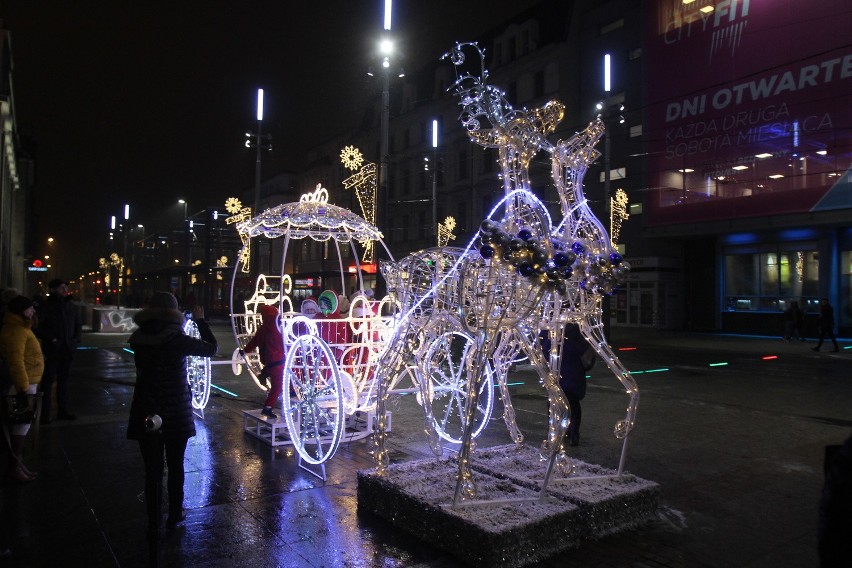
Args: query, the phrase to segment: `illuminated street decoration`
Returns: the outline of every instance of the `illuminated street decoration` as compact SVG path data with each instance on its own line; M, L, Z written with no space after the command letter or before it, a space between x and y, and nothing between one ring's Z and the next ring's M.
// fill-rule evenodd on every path
M195 410L199 411L201 417L204 418L204 410L209 402L211 378L211 366L209 357L191 356L186 356L186 374L192 396L192 405ZM200 334L197 324L191 319L187 319L183 327L184 334L193 338L200 339Z
M241 202L238 198L230 197L225 201L225 207L230 216L226 218L226 225L236 224L238 228L240 223L251 218L251 208L247 207L243 207ZM250 238L238 229L238 233L240 237L242 248L240 254L240 263L243 268L243 272L248 273L250 270Z
M254 334L260 322L259 303L278 306L285 354L284 377L287 383L283 391L282 419L288 436L302 462L323 468L325 462L333 456L343 435L346 418L355 412L364 412L368 420L358 433L347 432L347 439L359 439L371 434L376 401L375 364L396 319L387 314L394 311L389 299L385 302L375 302L362 292L345 299L336 292L345 290L348 271L344 269L341 247L350 248L352 257L357 259L356 243L374 241L383 244L381 234L376 227L351 211L328 203L328 191L319 184L314 191L301 196L298 202L279 205L239 224L238 230L249 238L283 238L281 267L287 266L287 256L292 240L309 239L324 243L337 254L341 280L336 290L328 289L322 292L324 310L306 310L304 306L317 302L307 297L297 311L288 295L293 285L289 276L284 275L280 281L270 276L259 275L254 296L245 305L245 313L235 313L232 297L232 324L237 345L232 361L236 373L244 363L261 388L266 385L259 381L261 366L256 353L246 353L244 359L238 355ZM356 259L356 275L359 289L364 289L363 275ZM348 312L342 313L339 307L350 303ZM386 254L392 259L390 251L385 247Z
M346 168L352 170L360 170L353 175L343 180L344 189L354 188L364 219L368 222L375 225L376 221L376 201L377 187L376 164L369 162L365 163L360 151L352 146L346 146L341 152L341 161ZM364 247L362 262L369 264L374 262L374 245L372 241L361 242Z
M119 256L117 252L112 252L108 258L99 258L99 267L105 271L104 284L106 289L111 289L111 283L110 268L117 268L119 275L118 281L119 290L121 287L123 278L119 277L124 269L123 258Z
M615 436L623 441L618 475L623 471L628 433L633 429L638 400L637 384L606 342L601 317L601 301L616 291L630 267L613 248L609 235L589 207L581 187L588 165L600 155L594 148L605 128L599 119L569 139L552 144L547 138L563 118L564 106L555 100L533 110L514 110L500 90L488 84L483 51L475 44L458 44L447 56L457 69L458 77L452 88L459 97L462 110L460 120L474 143L499 150L504 196L464 249L447 247L421 251L382 267L389 291L396 295L401 306L400 322L381 358L374 455L379 476L384 474L389 463L384 407L394 377L403 372L407 361L436 339L448 343L452 333L462 346L446 351L464 355L453 363L441 358L426 364L426 375L442 375L454 365L464 369L463 393L456 383L452 394L459 397L456 405L460 426L457 481L453 503L477 498L470 461L473 437L483 421L491 380L496 378L504 405L504 420L515 443L524 439L517 427L506 381L507 369L522 351L537 371L546 390L550 407L547 437L541 447L541 456L548 463L541 490L545 493L554 465L569 472L574 468L563 447L563 436L570 423L570 410L558 383L563 332L567 322L577 323L583 335L624 387L630 399L626 417L615 425ZM562 219L554 225L544 204L530 191L528 166L542 149L550 154L553 180L559 196ZM440 456L439 433L435 432L437 392L421 391L429 446ZM466 50L479 55L479 77L463 71ZM540 332L547 332L554 346L548 360L539 345Z
M623 189L619 188L611 199L610 208L610 231L612 244L615 245L618 241L623 222L629 218L628 207L628 197L626 193Z
M448 216L443 223L438 223L437 240L438 247L445 247L450 240L455 240L456 236L452 231L453 231L456 225L456 221L452 216Z
M799 282L803 282L804 280L805 253L802 251L797 251L797 258L795 266Z
M216 260L216 264L217 268L224 268L228 267L229 260L227 256L222 256ZM223 280L222 271L216 271L216 280Z
M346 146L341 152L340 157L343 164L346 168L353 171L359 169L362 165L364 161L360 151L356 148L352 146Z
M198 283L198 278L197 274L193 273L190 278L190 284L194 285ZM200 260L196 260L190 265L194 267L196 266L200 266L203 262Z

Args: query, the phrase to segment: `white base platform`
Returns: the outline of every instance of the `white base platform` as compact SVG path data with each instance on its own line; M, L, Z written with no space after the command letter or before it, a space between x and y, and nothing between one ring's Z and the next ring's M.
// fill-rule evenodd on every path
M261 414L261 409L243 411L243 423L245 432L274 447L292 445L287 428L285 419L280 414L280 409L276 409L276 414L279 414L278 418L272 419ZM374 411L363 412L357 411L351 415L346 416L345 430L342 439L347 442L362 439L372 434L375 428L376 415ZM386 412L386 431L392 431L392 412Z

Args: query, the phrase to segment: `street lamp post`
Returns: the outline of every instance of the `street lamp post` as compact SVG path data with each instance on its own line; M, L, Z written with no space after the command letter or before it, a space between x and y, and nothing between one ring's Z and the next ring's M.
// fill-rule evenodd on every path
M604 122L605 127L604 134L604 163L603 210L605 224L611 217L611 131L613 120L617 114L619 123L624 123L623 113L625 106L619 102L617 108L611 96L611 54L605 54L603 63L604 79L604 100L597 105L598 115ZM605 297L602 301L602 313L604 337L609 339L610 333L610 297ZM609 222L608 233L611 241L612 231L611 222Z
M117 308L121 309L122 299L126 301L126 263L127 255L128 233L130 212L130 208L129 204L124 204L124 223L122 224L123 240L123 252L120 267L120 275L118 285Z
M438 121L433 118L432 125L432 209L432 220L433 236L437 244L438 231L437 214L437 184L438 166L437 162L438 132Z
M256 133L246 132L246 139L245 146L248 148L254 147L256 150L255 173L255 185L253 215L258 215L260 207L261 181L261 150L272 151L272 144L271 135L262 135L262 124L264 112L264 91L260 87L257 92L257 101L256 110L257 128ZM254 273L258 272L259 250L251 255L251 263L254 268Z

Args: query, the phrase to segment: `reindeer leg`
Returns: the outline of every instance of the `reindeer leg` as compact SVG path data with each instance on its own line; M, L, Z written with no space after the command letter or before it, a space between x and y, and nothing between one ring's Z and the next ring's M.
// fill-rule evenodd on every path
M509 369L514 358L518 351L516 341L512 341L516 330L504 333L497 348L495 349L494 364L504 409L503 418L510 436L516 445L524 442L524 436L517 426L516 416L507 384L507 377Z
M618 468L618 476L623 473L626 456L628 437L633 428L638 407L639 397L638 385L630 373L617 357L605 339L603 333L603 326L599 309L580 323L580 331L601 359L624 387L629 397L629 401L625 418L616 423L614 430L615 438L623 440L622 448Z
M548 435L542 444L541 451L542 457L548 459L548 465L542 485L540 497L544 497L552 473L553 467L560 455L565 455L562 443L570 422L570 408L559 385L559 378L551 369L537 343L531 343L528 337L519 334L531 362L538 372L548 394L549 406L549 422ZM561 341L561 333L552 333L554 337L553 342Z
M484 377L486 365L493 349L494 337L488 337L484 330L478 330L475 338L476 342L475 348L470 354L466 363L468 370L467 398L465 407L464 424L460 450L458 455L459 467L453 502L453 507L457 506L460 499L474 499L476 495L476 489L470 465L470 458L473 442L472 435L473 431L475 410L477 406L480 384Z

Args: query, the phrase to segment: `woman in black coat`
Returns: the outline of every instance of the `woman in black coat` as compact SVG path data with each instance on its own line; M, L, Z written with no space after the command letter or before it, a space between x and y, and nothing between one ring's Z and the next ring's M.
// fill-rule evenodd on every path
M566 437L570 442L570 446L577 446L579 442L579 432L582 415L581 400L585 397L587 384L586 379L586 372L582 360L583 355L589 347L588 343L581 333L577 324L569 323L565 327L561 352L560 373L560 386L566 398L570 408L570 422ZM551 343L546 333L542 337L542 348L545 355L549 355Z
M571 410L569 430L566 434L570 441L570 446L577 446L579 442L579 435L582 413L580 402L585 396L587 387L586 374L581 358L584 353L590 346L582 335L577 324L568 324L565 329L561 354L560 379L560 385L567 399Z
M188 439L196 434L192 406L192 397L186 374L186 356L210 357L217 352L217 342L204 318L203 307L197 305L192 312L202 339L197 339L183 334L185 318L172 294L159 291L152 296L149 307L137 313L133 319L139 327L131 336L129 341L135 356L137 379L130 411L127 438L139 441L146 472L145 490L149 524L149 538L154 537L159 529L159 507L162 484L164 456L168 467L169 514L166 525L171 528L186 517L183 509L184 483L184 456Z

